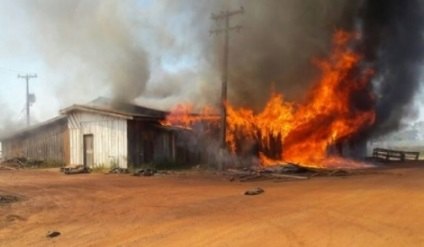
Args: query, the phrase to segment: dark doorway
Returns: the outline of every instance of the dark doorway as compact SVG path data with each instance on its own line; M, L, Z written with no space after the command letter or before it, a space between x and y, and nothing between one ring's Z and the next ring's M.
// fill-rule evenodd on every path
M93 136L92 134L88 134L83 136L83 147L84 153L83 151L84 157L84 166L90 168L93 166L94 162L94 158L93 141Z

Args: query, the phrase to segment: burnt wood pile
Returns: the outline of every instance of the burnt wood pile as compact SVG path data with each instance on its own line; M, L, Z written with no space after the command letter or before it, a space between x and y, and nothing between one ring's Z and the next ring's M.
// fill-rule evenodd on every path
M68 175L81 174L90 173L91 171L91 169L83 165L78 165L74 167L62 167L61 170L64 174Z
M13 203L18 201L20 199L16 196L12 195L4 195L0 194L0 205Z
M14 158L8 159L1 162L1 167L4 168L15 169L30 168L39 167L43 165L43 161L37 160L31 160L24 157L16 157Z
M266 167L245 168L239 169L227 169L224 173L229 179L231 181L247 182L250 181L273 180L277 181L296 180L307 180L313 177L324 176L338 176L338 177L362 174L366 173L369 174L370 172L363 169L341 169L319 168L306 167L296 164L291 164L283 164Z

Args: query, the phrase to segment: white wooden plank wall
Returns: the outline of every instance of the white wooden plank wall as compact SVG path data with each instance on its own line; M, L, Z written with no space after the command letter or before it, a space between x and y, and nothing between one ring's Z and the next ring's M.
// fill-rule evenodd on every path
M68 126L69 124L70 150L70 163L75 165L78 164L83 164L83 136L86 134L92 134L93 136L94 162L95 166L108 168L115 164L123 168L127 168L127 120L119 118L90 113L80 112L69 114Z

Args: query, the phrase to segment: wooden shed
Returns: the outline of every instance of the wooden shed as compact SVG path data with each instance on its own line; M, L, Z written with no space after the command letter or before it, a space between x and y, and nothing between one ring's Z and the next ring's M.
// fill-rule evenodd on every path
M54 162L64 164L68 164L70 155L69 150L69 135L66 116L60 116L40 124L22 130L14 133L1 139L2 147L2 155L5 160L13 158L22 157L32 160L39 160L49 162Z
M166 112L126 103L118 103L104 98L100 98L84 105L73 105L60 111L61 116L52 120L19 132L11 136L1 139L4 158L23 157L45 161L49 160L61 162L68 165L85 165L92 168L97 167L110 168L114 167L129 168L135 168L143 164L167 161L173 162L178 158L177 150L182 150L176 147L176 130L165 126L160 123L166 116Z

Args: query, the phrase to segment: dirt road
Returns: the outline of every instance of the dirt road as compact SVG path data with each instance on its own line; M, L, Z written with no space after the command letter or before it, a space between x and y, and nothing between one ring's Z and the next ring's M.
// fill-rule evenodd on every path
M0 170L0 194L17 195L22 200L6 205L0 205L0 246L424 246L424 168L387 169L376 174L355 176L343 178L337 177L316 178L305 181L277 182L268 181L243 183L233 182L212 174L187 173L150 177L135 177L128 175L112 175L96 174L67 176L55 171L27 170L13 171ZM266 193L256 196L243 196L245 190L257 186L264 188ZM61 231L61 235L53 239L45 238L49 230Z

